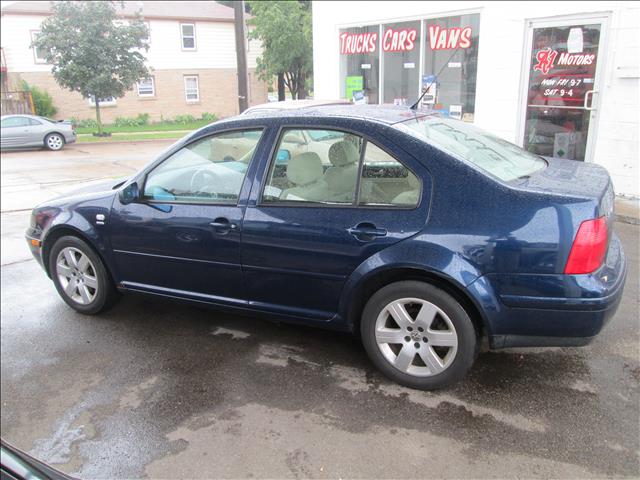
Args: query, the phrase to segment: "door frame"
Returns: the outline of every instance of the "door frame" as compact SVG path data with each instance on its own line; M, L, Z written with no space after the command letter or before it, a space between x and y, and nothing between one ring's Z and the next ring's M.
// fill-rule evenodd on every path
M585 163L594 161L594 152L599 120L599 113L602 103L602 96L605 68L608 61L608 49L611 18L611 12L596 12L584 14L572 14L547 17L525 19L523 50L520 79L520 88L518 106L516 136L515 143L522 147L524 143L524 139L529 83L530 78L529 73L534 28L569 26L579 24L587 24L600 23L601 27L597 61L594 81L595 91L592 96L591 109L587 139L585 147Z

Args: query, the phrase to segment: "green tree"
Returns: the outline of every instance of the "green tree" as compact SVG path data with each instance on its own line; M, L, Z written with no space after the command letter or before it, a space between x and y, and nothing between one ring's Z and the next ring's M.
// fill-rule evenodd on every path
M306 97L306 82L312 73L312 44L311 1L260 1L254 0L248 2L253 16L247 23L252 27L249 31L249 37L261 41L263 50L261 56L257 60L257 70L262 80L269 80L275 75L283 76L285 84L289 90L293 99Z
M56 114L57 110L53 103L53 100L49 93L35 86L31 86L26 81L22 81L22 86L23 90L31 93L36 116L37 115L47 117L52 117Z
M94 100L99 134L103 132L100 114L100 100L112 97L120 98L139 80L148 77L149 72L144 63L145 59L142 50L146 51L148 47L145 40L148 36L148 29L139 15L128 23L117 21L115 2L81 1L77 2L61 1L53 4L53 14L42 22L40 33L31 46L47 51L46 60L51 65L54 77L61 86Z

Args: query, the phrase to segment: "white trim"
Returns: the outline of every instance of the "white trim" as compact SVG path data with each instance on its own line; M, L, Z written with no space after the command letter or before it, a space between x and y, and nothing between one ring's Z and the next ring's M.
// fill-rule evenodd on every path
M346 28L372 26L380 24L388 24L405 22L409 21L426 20L439 19L437 18L456 16L473 14L477 13L480 14L484 9L484 7L477 7L473 8L446 11L438 13L429 13L399 17L384 17L377 20L369 20L365 22L352 22L340 24L336 24L337 30Z
M151 82L151 93L141 93L140 89L141 83L142 82L137 82L137 89L138 97L147 98L151 97L155 97L156 93L155 84L155 80L154 76L149 76L148 78L143 80L150 80Z
M34 47L32 47L33 55L35 64L47 64L46 58L44 58L38 57L37 49L34 45ZM40 33L40 30L30 30L30 34L31 42L35 41L35 37Z
M99 101L100 107L116 106L117 100L115 97L107 97L106 99L102 100L102 99ZM87 99L88 102L91 107L95 107L95 103L92 96Z
M179 22L180 34L181 50L186 51L193 51L197 50L196 27L195 23L185 23L181 22L180 24ZM184 26L191 26L193 30L193 35L185 35L183 29ZM193 47L185 47L184 42L185 38L193 38Z
M184 78L184 83L185 99L187 103L195 103L200 101L199 86L199 79L198 75L185 75ZM188 98L189 92L188 93L187 80L190 79L195 79L196 83L196 90L195 92L197 96L197 98Z

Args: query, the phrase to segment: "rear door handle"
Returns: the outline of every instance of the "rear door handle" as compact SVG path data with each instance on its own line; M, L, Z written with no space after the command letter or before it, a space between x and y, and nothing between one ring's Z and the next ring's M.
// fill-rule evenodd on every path
M238 227L236 224L229 221L229 219L223 217L219 217L209 224L215 231L217 233L223 235L227 234L230 230L234 230Z
M377 228L374 224L368 223L361 223L353 227L349 228L347 231L352 235L358 239L364 241L369 241L373 240L378 237L383 237L387 235L387 229Z

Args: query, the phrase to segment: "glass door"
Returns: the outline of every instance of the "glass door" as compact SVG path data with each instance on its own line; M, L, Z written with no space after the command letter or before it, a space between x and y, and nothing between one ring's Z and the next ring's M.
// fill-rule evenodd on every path
M598 70L602 52L603 22L596 19L558 22L531 22L529 34L529 54L525 117L523 132L523 147L527 150L542 156L582 161L590 160L590 145L597 116Z

